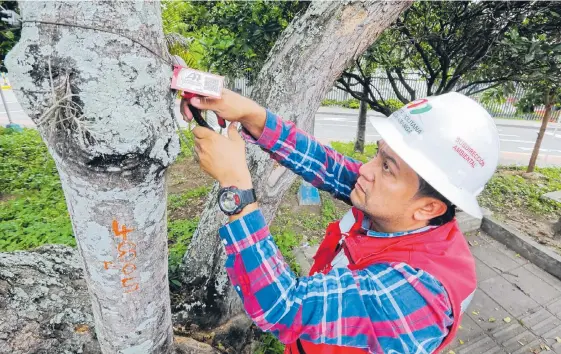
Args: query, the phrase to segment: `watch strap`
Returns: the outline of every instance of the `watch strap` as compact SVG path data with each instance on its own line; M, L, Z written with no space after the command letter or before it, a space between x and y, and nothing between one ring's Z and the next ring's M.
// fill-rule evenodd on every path
M238 189L239 194L241 202L241 206L242 208L248 205L257 201L256 192L255 194L255 189L251 188L253 189L243 190Z

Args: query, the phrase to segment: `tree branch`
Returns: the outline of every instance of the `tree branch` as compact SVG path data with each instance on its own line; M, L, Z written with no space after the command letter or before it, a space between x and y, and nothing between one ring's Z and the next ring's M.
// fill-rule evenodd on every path
M388 69L386 69L386 75L396 95L401 102L405 103L409 102L408 101L401 93L399 89L396 84L395 80L390 70Z
M400 81L405 88L408 92L410 96L410 100L407 102L403 102L402 100L403 103L407 103L416 99L416 91L408 84L403 76L402 69L400 68L396 69L395 70L397 75Z
M406 37L410 39L417 51L421 56L421 57L427 68L431 77L435 77L436 75L434 70L433 69L429 59L426 53L421 46L412 35L410 31L406 28L404 23L397 19L396 23L399 27L398 28Z

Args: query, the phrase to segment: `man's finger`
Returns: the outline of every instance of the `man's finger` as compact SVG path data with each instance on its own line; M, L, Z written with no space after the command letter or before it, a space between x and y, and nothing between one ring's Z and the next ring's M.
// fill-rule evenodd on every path
M204 127L196 126L192 131L195 137L199 139L203 139L212 136L212 134L217 134L212 130Z
M181 113L185 121L190 122L193 118L193 117L192 113L188 107L188 101L184 99L181 100L180 109Z
M238 141L243 140L238 131L238 126L237 122L232 122L228 127L228 136L230 140L234 141Z
M213 111L217 109L217 103L218 103L220 99L207 97L194 97L190 100L190 104L197 108L201 110L213 110Z

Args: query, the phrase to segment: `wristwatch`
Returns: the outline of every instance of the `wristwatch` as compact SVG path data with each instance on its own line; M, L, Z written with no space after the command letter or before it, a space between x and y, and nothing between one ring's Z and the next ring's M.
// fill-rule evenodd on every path
M220 208L225 214L231 216L240 213L243 209L246 206L257 201L256 195L254 189L245 190L241 190L234 186L229 187L221 188L218 194L218 203Z

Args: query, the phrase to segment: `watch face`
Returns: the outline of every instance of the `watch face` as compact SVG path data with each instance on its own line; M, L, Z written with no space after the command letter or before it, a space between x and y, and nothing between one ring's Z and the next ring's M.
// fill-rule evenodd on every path
M236 192L230 191L225 191L225 192L221 194L219 202L222 207L225 211L232 212L236 210L240 204L240 199Z

